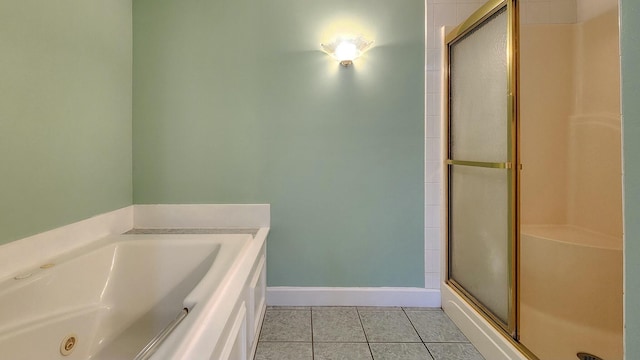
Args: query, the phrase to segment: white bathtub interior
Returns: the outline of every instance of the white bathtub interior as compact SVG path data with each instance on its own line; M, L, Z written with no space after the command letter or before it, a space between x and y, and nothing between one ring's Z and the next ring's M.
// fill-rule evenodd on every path
M65 335L73 334L77 339L75 350L64 359L130 359L184 308L192 309L215 291L242 250L254 238L250 235L126 235L110 237L84 248L46 262L54 266L28 270L14 276L22 279L9 278L0 283L0 347L8 359L48 359L63 358L58 350ZM33 339L38 339L35 347Z

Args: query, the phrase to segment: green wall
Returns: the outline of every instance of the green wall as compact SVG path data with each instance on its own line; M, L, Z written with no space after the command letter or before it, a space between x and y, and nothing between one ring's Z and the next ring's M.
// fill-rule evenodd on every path
M132 12L130 0L0 0L0 244L4 243L129 205L132 199L131 168L132 164L131 145Z
M268 281L270 286L424 286L423 194L424 120L424 5L422 0L334 0L312 1L286 0L134 0L134 86L133 95L134 203L139 204L166 203L270 203L272 207L272 227L268 247ZM321 51L319 45L331 25L352 18L375 38L375 47L351 68L343 68Z
M422 286L422 269L423 5L420 1L332 1L314 2L276 0L267 4L245 0L208 2L204 1L135 0L134 144L136 203L272 203L272 228L269 244L269 285ZM131 2L127 0L82 1L0 0L0 203L0 244L131 204L131 67L132 55ZM640 21L640 3L629 0L621 0L622 68L624 130L626 354L640 354L640 237L640 105L636 99L640 93ZM342 69L317 50L320 35L333 20L354 16L375 32L376 47L352 69Z
M640 223L638 219L640 212L640 104L638 100L640 96L640 42L640 2L633 0L621 0L621 21L622 81L622 102L624 137L624 176L625 248L625 325L626 329L625 342L625 359L636 359L640 351L640 288Z

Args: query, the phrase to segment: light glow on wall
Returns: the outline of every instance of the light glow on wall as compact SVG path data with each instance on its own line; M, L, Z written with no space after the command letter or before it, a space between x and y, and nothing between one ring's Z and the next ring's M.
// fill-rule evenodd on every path
M362 55L365 51L369 49L373 42L365 39L361 36L351 38L339 38L328 44L321 44L322 49L327 53L339 61L341 65L346 66L352 65L353 61Z

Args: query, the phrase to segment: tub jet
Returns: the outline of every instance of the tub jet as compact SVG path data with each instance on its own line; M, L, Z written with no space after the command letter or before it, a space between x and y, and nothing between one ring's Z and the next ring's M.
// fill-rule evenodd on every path
M74 334L70 334L65 337L61 342L60 347L60 352L63 356L67 356L71 354L73 351L77 343L77 336Z

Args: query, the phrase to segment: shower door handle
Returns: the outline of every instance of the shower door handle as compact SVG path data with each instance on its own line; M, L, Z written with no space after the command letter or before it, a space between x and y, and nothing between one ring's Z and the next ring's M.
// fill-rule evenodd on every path
M446 162L447 165L453 165L468 166L488 168L503 169L512 169L512 162L489 162L467 161L447 159Z

